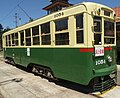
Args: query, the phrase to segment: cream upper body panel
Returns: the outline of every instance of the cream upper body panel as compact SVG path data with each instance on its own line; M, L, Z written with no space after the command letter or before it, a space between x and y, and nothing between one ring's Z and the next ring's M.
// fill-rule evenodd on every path
M67 8L51 14L40 18L33 21L29 23L27 23L14 29L7 32L3 34L3 36L6 35L16 32L18 32L22 30L24 30L28 28L34 27L34 26L38 25L51 21L62 18L67 17L73 15L75 15L81 13L96 14L95 10L96 11L99 9L104 9L108 10L113 11L112 9L106 6L99 4L91 2L83 2L85 3L78 4Z
M4 33L3 36L3 37L5 40L4 36L15 33L25 30L29 28L31 28L39 25L39 26L45 23L50 22L51 26L50 27L51 39L52 41L51 45L54 46L55 37L55 33L58 33L56 32L55 31L55 25L54 21L65 18L67 17L68 19L68 30L66 32L69 32L70 37L69 41L70 39L70 45L69 43L68 48L69 46L74 47L93 47L92 41L93 43L94 39L94 34L92 30L92 26L94 25L93 22L93 18L94 16L98 16L112 20L114 20L114 15L115 15L114 11L110 8L104 5L96 3L90 2L85 2L75 5L69 7L53 13L42 17L33 21L20 26L16 28ZM80 44L76 44L76 34L72 33L75 32L76 32L76 28L75 24L76 26L75 16L80 14L84 14L83 17L84 17L83 20L83 26L84 36L83 34L84 39L84 43ZM103 12L107 11L110 12L110 16L104 15L105 13ZM5 41L3 41L4 45L2 46L5 46ZM104 33L103 30L102 33ZM103 29L103 24L102 27ZM62 31L64 32L66 31ZM62 47L61 45L60 47ZM63 47L65 47L64 45ZM20 41L20 38L19 39ZM19 44L20 46L20 43Z

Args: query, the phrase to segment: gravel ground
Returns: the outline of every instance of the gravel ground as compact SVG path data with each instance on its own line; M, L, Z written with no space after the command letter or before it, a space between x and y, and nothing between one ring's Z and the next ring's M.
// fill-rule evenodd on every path
M0 91L4 98L95 98L95 97L88 94L82 93L82 91L78 91L68 87L77 86L68 82L62 81L64 82L60 82L60 84L55 84L54 82L50 82L46 79L39 76L37 76L31 73L26 72L25 70L20 70L22 69L16 68L16 67L9 64L7 64L2 61L0 61ZM78 86L75 88L79 88ZM1 98L2 96L0 97Z
M3 57L3 51L0 51L0 60L4 61L2 60L4 60Z
M3 60L3 51L0 51L0 60ZM4 98L3 97L1 93L0 91L0 98Z
M0 98L5 98L1 95L0 93Z
M0 92L0 98L3 98L2 94Z

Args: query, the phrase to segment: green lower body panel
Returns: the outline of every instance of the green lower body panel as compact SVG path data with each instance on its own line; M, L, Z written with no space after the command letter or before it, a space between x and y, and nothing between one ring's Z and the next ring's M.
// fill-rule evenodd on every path
M4 49L4 58L9 57L14 59L15 63L19 64L25 67L32 63L41 65L46 66L52 69L53 72L55 77L63 79L77 83L84 85L88 85L91 80L96 77L104 75L110 74L111 72L116 70L115 60L113 60L112 64L109 66L107 63L107 61L105 64L97 66L95 64L96 60L103 59L107 60L106 59L106 55L108 54L112 55L113 59L115 59L114 56L115 56L114 51L114 49L112 52L106 51L104 57L96 58L93 57L94 52L80 52L80 48L8 48Z

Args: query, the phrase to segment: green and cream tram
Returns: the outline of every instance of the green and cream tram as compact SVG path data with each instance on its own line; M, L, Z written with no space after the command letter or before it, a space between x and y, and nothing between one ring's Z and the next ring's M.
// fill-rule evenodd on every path
M110 8L106 6L100 4L89 2L85 2L80 4L75 5L51 14L40 18L31 22L18 27L3 34L4 59L8 62L18 64L23 66L27 68L33 72L52 78L58 79L58 78L70 81L84 85L88 85L93 87L94 91L102 91L111 87L116 84L116 73L117 69L116 62L116 40L115 19L115 15L114 11Z

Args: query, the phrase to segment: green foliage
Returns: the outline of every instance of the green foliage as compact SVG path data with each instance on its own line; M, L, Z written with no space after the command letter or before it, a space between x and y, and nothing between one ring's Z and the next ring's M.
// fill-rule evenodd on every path
M10 28L8 27L5 28L5 30L1 24L0 25L0 51L2 48L2 34L10 30Z
M3 27L0 23L0 33L2 33L3 29Z
M6 31L12 30L8 27L6 27L3 31L3 33L8 32Z

